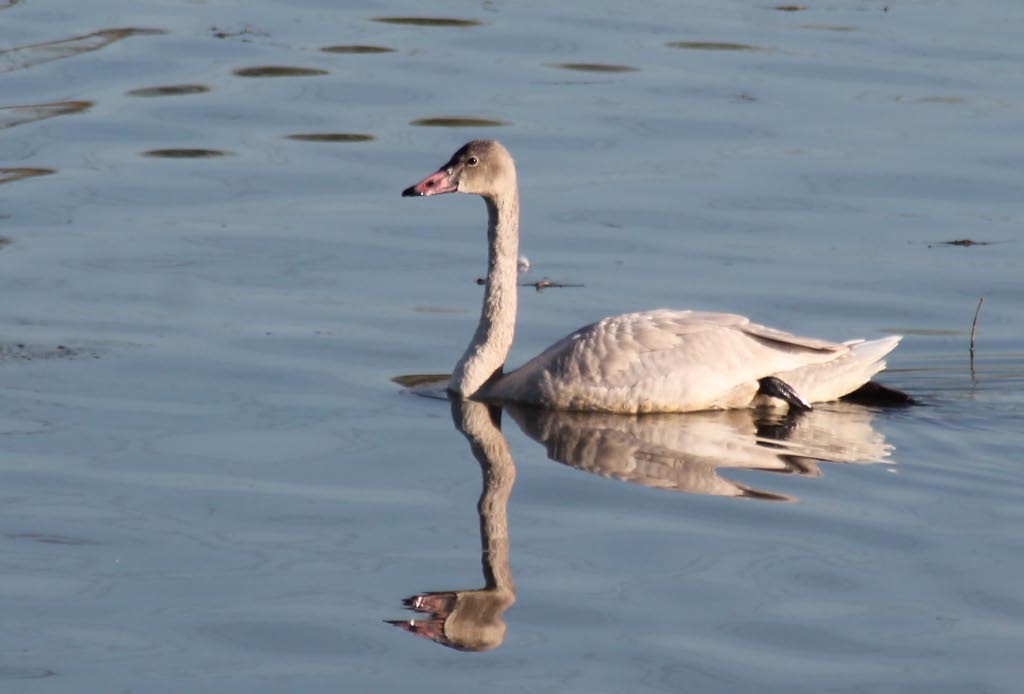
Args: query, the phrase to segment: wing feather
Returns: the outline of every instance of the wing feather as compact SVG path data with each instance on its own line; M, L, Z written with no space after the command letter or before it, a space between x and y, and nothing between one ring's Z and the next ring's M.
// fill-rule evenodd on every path
M573 332L518 369L504 376L486 390L485 398L531 403L559 409L595 409L613 411L679 411L746 406L756 391L758 378L832 360L851 349L843 344L798 336L751 322L737 314L691 311L656 310L609 317Z

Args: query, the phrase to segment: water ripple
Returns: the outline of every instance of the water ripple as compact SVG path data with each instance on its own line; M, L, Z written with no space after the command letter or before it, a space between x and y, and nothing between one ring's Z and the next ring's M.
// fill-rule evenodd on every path
M92 33L59 40L21 46L0 50L0 73L24 69L55 60L66 58L101 49L117 41L131 36L167 34L167 30L159 29L129 28L99 30Z
M78 100L49 103L0 107L0 129L7 128L52 117L83 112L93 105L93 101Z

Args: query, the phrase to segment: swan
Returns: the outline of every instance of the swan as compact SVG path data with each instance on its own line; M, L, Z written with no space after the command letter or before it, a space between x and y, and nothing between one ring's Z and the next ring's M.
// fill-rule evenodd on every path
M439 170L401 192L404 197L460 192L482 196L488 212L488 268L480 320L470 343L456 365L446 389L456 396L495 404L517 403L555 410L596 411L619 413L679 412L753 407L768 404L809 410L812 403L834 400L859 388L885 367L884 357L896 347L902 337L894 335L872 340L852 340L840 343L799 336L755 323L740 315L702 311L657 309L608 317L574 331L519 368L505 373L504 366L513 341L517 307L517 273L519 206L517 176L513 158L505 147L494 140L474 140L461 147Z

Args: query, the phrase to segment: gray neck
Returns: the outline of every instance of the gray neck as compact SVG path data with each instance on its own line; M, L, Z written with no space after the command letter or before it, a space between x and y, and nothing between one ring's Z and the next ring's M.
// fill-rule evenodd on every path
M488 270L480 319L472 340L456 366L449 383L450 390L464 397L472 396L493 376L501 371L513 342L517 305L517 273L519 205L517 189L503 195L484 198L488 212Z

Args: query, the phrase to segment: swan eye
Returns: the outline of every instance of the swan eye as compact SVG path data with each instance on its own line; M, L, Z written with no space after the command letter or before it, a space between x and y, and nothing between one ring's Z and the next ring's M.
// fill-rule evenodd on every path
M477 165L478 165L479 161L477 157L473 156L472 156L468 158L466 162L468 166L473 167Z

